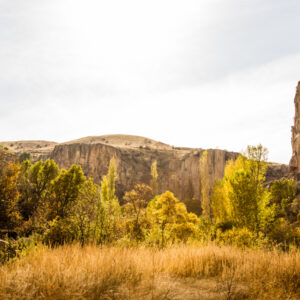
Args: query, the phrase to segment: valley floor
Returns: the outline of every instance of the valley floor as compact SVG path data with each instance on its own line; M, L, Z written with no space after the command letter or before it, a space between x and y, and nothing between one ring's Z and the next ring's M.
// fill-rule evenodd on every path
M300 251L284 253L276 251L243 250L227 247L219 247L214 245L204 246L175 246L161 250L150 248L132 248L88 246L81 248L78 244L51 249L41 246L24 257L0 267L0 299L188 299L201 299L205 300L220 299L234 300L241 299L300 299Z

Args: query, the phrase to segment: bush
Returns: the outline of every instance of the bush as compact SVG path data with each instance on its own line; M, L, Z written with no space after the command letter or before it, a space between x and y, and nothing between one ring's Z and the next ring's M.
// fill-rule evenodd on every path
M27 160L31 161L32 159L31 153L26 151L24 152L22 152L19 156L19 162L21 163L26 160Z
M3 264L16 259L26 256L40 244L41 240L39 235L33 235L27 238L23 237L16 240L7 238L3 241L4 240L1 240L0 245L0 264Z
M269 233L270 238L276 242L279 247L287 250L287 249L289 245L300 246L300 228L298 223L290 224L287 220L283 218L278 218L274 223L273 228L270 234Z
M43 242L47 244L47 245L54 246L62 245L66 243L71 243L76 238L76 234L74 233L74 229L68 219L62 219L58 217L56 217L56 218L49 222L49 228L45 231L44 235Z
M255 236L249 229L245 228L238 229L234 227L230 230L228 230L224 232L218 229L217 231L217 235L216 240L218 244L223 245L231 245L236 246L241 248L252 247L256 244L256 238Z

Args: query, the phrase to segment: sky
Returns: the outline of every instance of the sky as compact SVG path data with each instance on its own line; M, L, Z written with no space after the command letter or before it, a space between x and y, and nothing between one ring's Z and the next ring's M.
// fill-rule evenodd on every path
M226 149L232 151L242 151L249 145L262 144L269 149L269 161L288 163L291 156L291 127L293 123L295 89L300 78L300 0L150 0L106 0L0 0L0 141L25 140L46 140L62 142L86 136L113 134L128 134L144 136L176 146Z

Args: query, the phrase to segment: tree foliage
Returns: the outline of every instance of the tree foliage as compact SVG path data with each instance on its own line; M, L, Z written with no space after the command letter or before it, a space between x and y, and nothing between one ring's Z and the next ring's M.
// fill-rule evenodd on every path
M44 162L41 160L32 165L30 161L28 160L23 161L21 168L21 174L19 180L19 189L21 193L21 197L19 202L19 206L24 220L28 220L32 216L36 214L38 209L42 206L44 206L50 196L53 182L54 179L56 179L60 171L58 166L54 161L49 159Z
M157 195L158 193L158 176L157 165L157 161L153 161L152 165L151 166L151 178L152 176L151 183L151 188L153 192L153 195Z
M207 217L211 217L212 213L211 211L210 190L209 181L208 160L208 152L204 151L201 156L199 161L200 183L200 195L202 210L202 214Z
M0 153L0 230L16 231L23 236L36 235L44 242L53 246L76 241L83 245L88 243L137 245L142 243L146 245L156 245L160 247L173 243L195 240L203 242L214 241L219 244L231 244L241 247L263 247L275 244L284 249L289 245L300 245L299 206L296 183L292 180L284 179L275 181L270 188L265 184L267 166L267 150L260 145L256 147L248 147L246 152L235 160L230 160L226 165L224 178L216 183L211 194L208 152L204 151L199 162L201 186L200 193L201 201L194 199L193 178L189 177L188 187L189 197L182 202L169 190L158 196L158 180L157 163L153 162L151 169L151 187L144 184L136 184L133 189L125 193L121 207L116 195L117 167L115 157L110 160L107 174L103 175L99 186L90 178L86 178L81 167L74 165L67 170L59 168L53 160L39 161L33 164L29 160L25 160L20 164L17 156L1 148Z
M67 217L72 207L75 203L78 198L81 189L86 179L80 166L72 165L69 170L62 169L60 173L56 179L53 182L51 190L51 194L49 204L49 218L52 219L56 217L64 218Z
M96 206L97 211L95 228L94 235L98 243L102 244L103 243L111 242L116 239L121 230L120 229L120 215L121 215L119 202L117 197L115 193L115 183L117 179L117 172L116 163L113 157L110 161L107 175L103 176L100 187L101 190L99 199Z
M172 241L180 240L185 241L194 234L196 233L196 228L195 224L197 223L198 219L196 215L192 213L188 213L184 204L177 199L169 190L163 194L154 198L149 204L147 208L148 212L148 216L151 224L150 238L157 244L163 248L167 242Z
M18 177L20 173L20 166L18 162L12 157L11 157L7 151L0 149L0 229L12 229L20 223L21 217L17 206L20 194L17 187Z
M264 186L265 176L267 168L267 164L266 160L267 154L267 150L260 145L256 147L248 147L245 155L240 155L236 161L229 161L226 167L224 179L218 182L214 188L213 201L213 212L217 222L226 222L230 221L236 226L240 228L247 228L255 233L261 230L267 230L267 228L274 218L275 214L275 207L270 204L270 194Z
M142 241L145 239L145 235L146 227L148 222L146 212L146 208L149 202L152 197L152 190L149 186L142 184L136 184L134 189L130 191L125 193L124 200L125 204L123 207L123 211L125 215L126 219L126 230L128 234L130 239L137 241Z

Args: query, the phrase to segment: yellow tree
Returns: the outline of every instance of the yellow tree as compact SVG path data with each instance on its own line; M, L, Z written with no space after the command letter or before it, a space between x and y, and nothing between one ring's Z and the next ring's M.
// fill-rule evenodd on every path
M74 205L71 210L71 214L70 221L74 230L76 234L76 239L80 240L81 245L84 245L87 241L93 237L93 226L95 222L96 214L96 205L99 200L100 196L99 190L99 186L93 182L93 179L89 178L91 179L86 180L83 185L79 192L78 199Z
M209 217L210 219L211 215L211 211L210 194L209 178L208 163L207 158L208 160L208 152L204 151L201 156L199 161L200 183L200 196L201 200L202 212L203 216Z
M152 176L151 182L151 186L153 193L153 195L157 195L158 193L158 176L157 165L157 161L154 161L151 166L151 178Z
M116 238L118 229L120 225L120 207L118 199L115 193L115 183L117 179L117 172L116 163L114 158L112 158L109 164L108 173L103 176L100 186L101 191L100 194L100 198L97 204L97 211L95 229L95 236L96 240L100 243L109 242Z
M148 214L149 219L151 223L150 238L152 241L163 247L170 241L172 242L179 241L185 241L196 233L196 225L199 220L197 216L192 213L188 213L184 204L177 199L169 190L163 194L154 198L149 204L147 208Z
M130 191L125 193L124 199L125 205L123 206L123 210L125 214L126 220L126 228L130 238L134 240L139 241L144 240L145 236L145 228L147 224L146 211L146 207L152 196L152 190L149 186L142 184L136 184L134 189Z
M256 147L248 147L246 155L240 155L236 161L230 161L225 168L225 176L222 181L218 182L214 189L213 202L213 211L217 221L222 222L232 221L233 224L238 227L245 227L255 232L265 229L274 217L275 211L273 205L269 205L270 199L270 194L266 188L264 188L265 175L267 167L266 156L267 150L260 145Z

